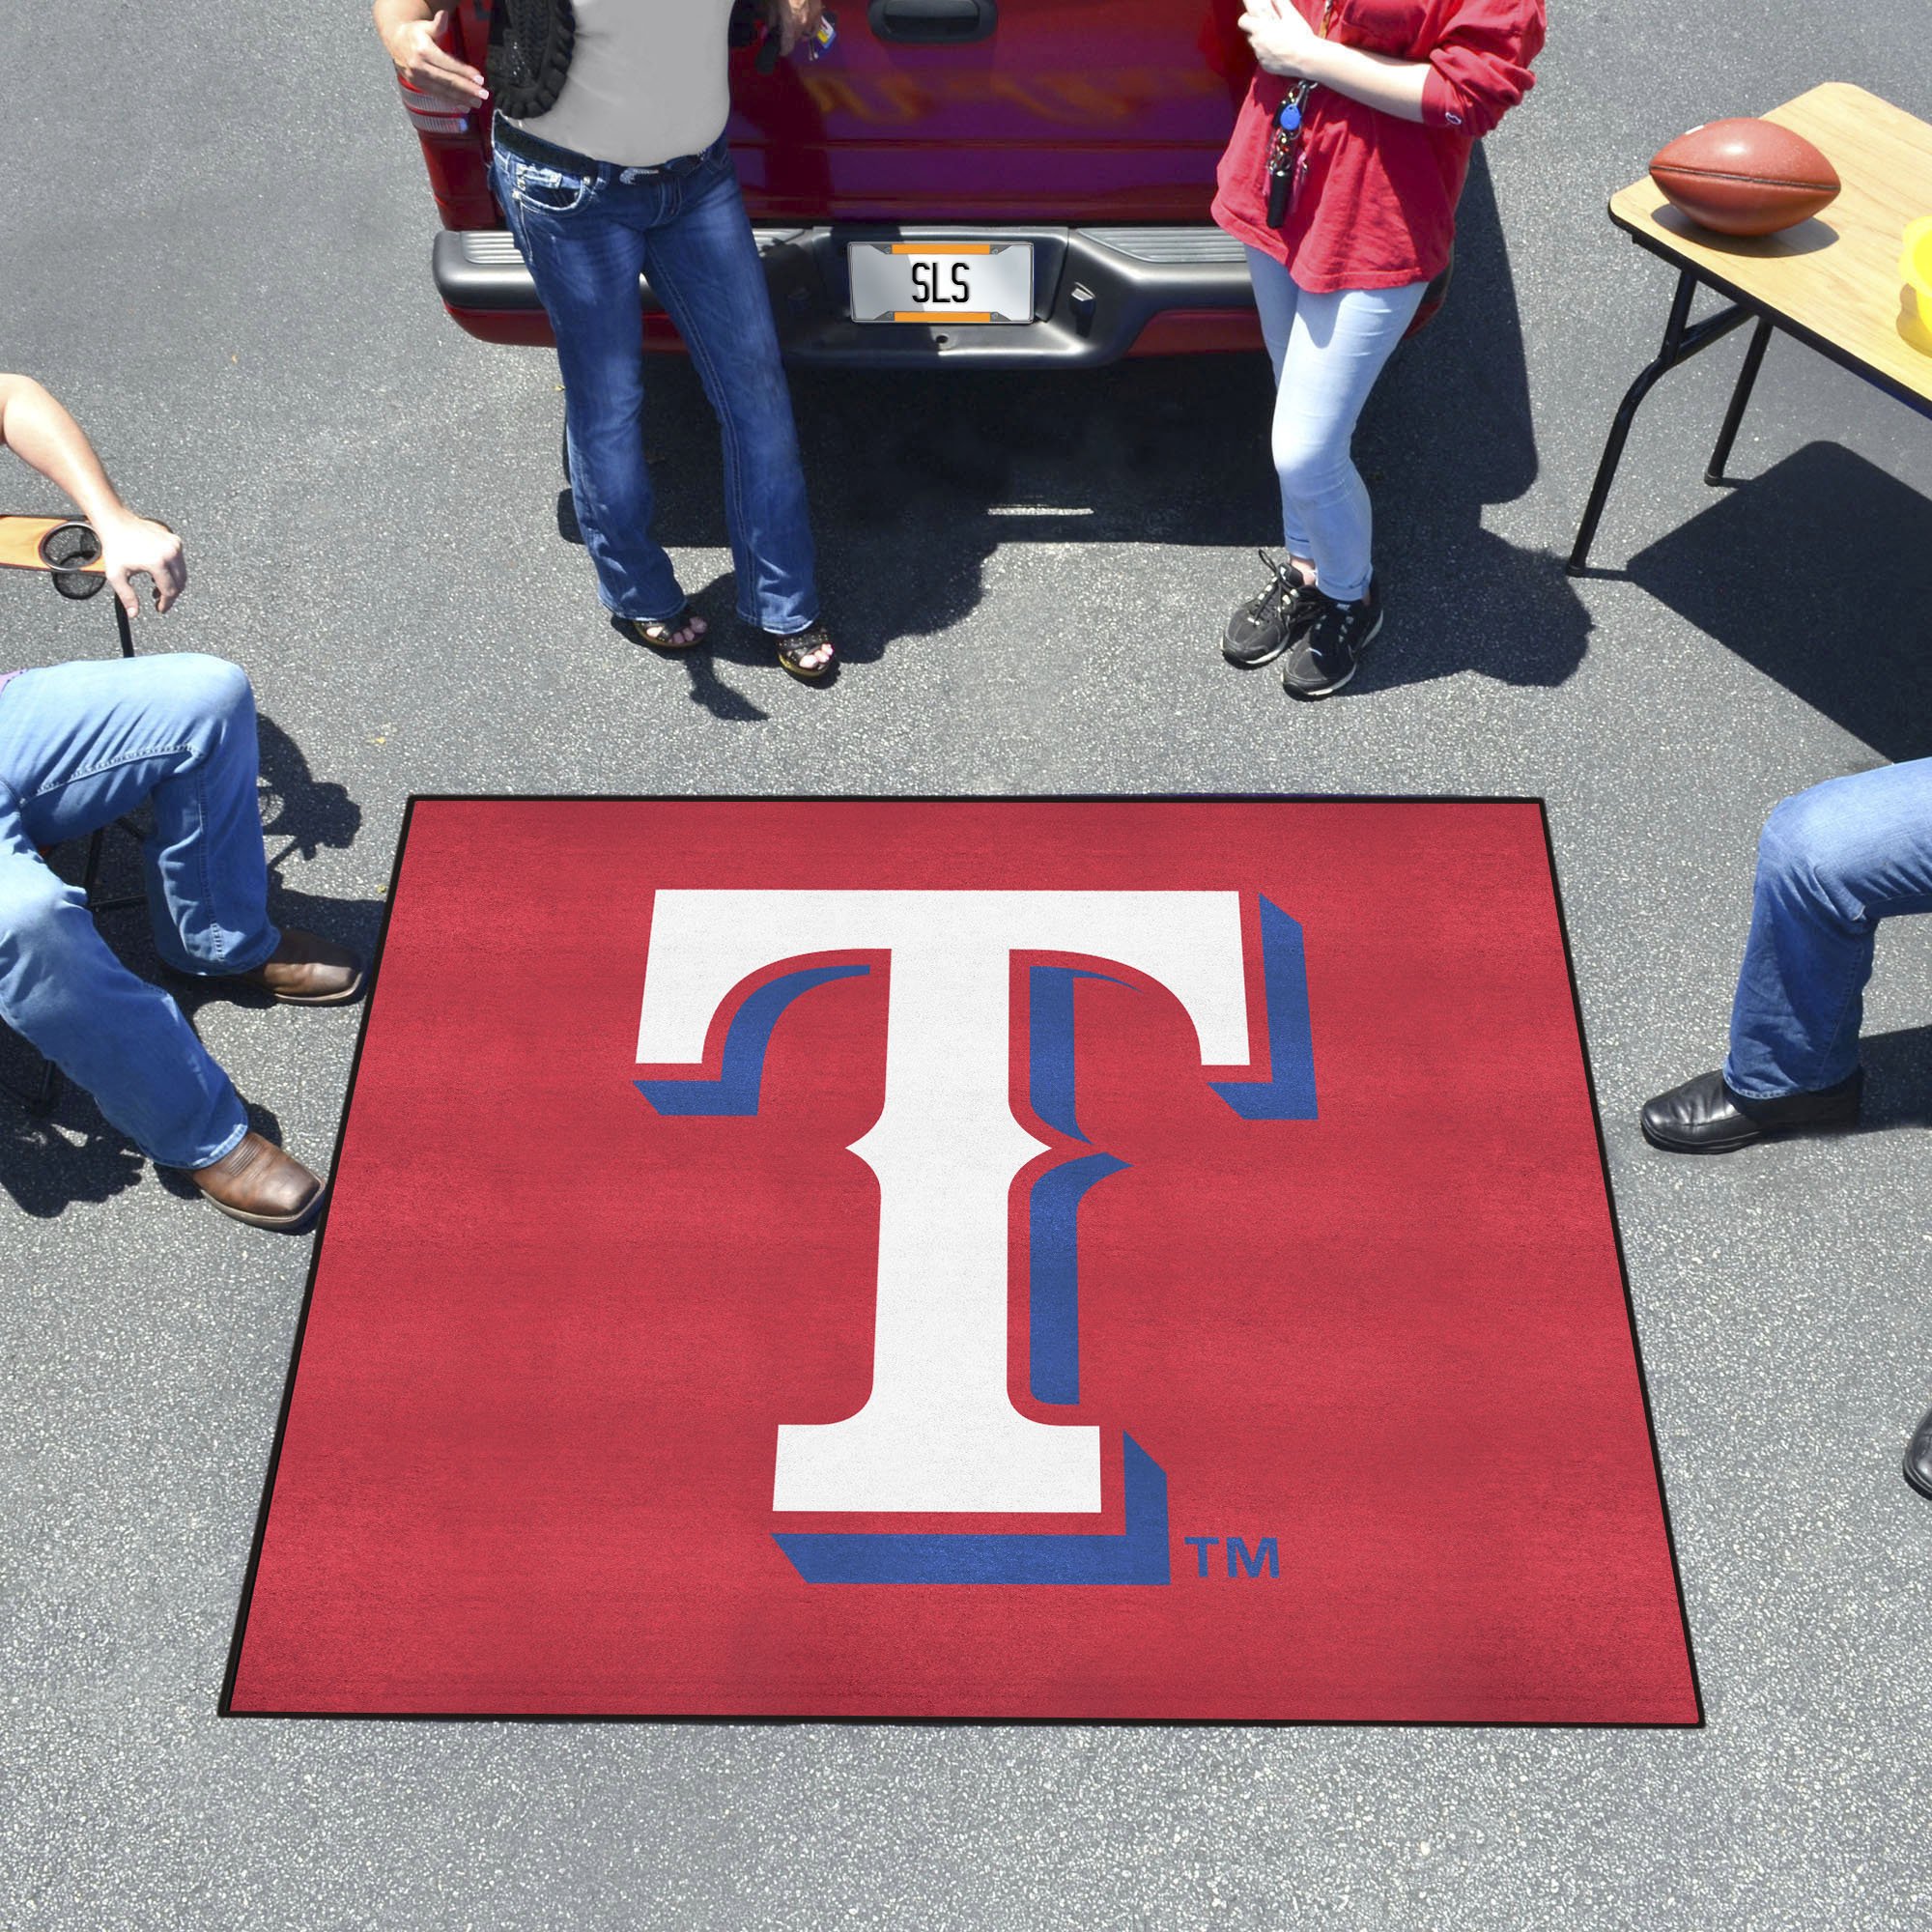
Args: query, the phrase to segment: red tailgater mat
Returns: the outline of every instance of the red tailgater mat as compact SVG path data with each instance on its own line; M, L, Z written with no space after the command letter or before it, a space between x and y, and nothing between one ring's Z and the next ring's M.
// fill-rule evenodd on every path
M223 1705L234 1713L1691 1724L1700 1715L1540 807L1536 802L437 801L413 804Z

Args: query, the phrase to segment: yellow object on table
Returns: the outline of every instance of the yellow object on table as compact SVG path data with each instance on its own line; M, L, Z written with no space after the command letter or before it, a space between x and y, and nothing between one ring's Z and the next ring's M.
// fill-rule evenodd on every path
M1904 286L1898 330L1905 340L1925 354L1932 354L1932 214L1914 221L1905 229L1900 273Z

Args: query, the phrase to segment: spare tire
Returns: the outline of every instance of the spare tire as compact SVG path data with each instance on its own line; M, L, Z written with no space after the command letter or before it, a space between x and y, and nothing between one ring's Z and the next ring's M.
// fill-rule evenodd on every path
M543 115L554 105L564 87L574 50L576 20L571 0L495 0L485 73L497 107L508 118L519 121Z

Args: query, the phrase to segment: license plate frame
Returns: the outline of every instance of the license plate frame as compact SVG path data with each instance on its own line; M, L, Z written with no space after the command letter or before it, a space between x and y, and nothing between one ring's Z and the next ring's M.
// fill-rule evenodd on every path
M1031 240L962 239L853 241L846 245L851 317L856 324L962 324L987 326L1022 326L1034 320L1034 243Z

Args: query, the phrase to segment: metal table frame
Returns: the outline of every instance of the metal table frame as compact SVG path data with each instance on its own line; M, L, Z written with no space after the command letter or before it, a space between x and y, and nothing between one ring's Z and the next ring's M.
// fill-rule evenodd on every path
M1613 213L1611 217L1637 244L1679 268L1679 278L1658 355L1632 382L1614 416L1566 568L1571 576L1582 575L1637 410L1660 378L1747 322L1756 321L1703 479L1714 487L1729 481L1724 471L1774 329L1790 335L1921 414L1932 416L1932 403L1871 366L1850 351L1756 300L1701 266L1691 264L1651 236L1631 226ZM1690 310L1700 284L1726 298L1728 305L1692 323Z

